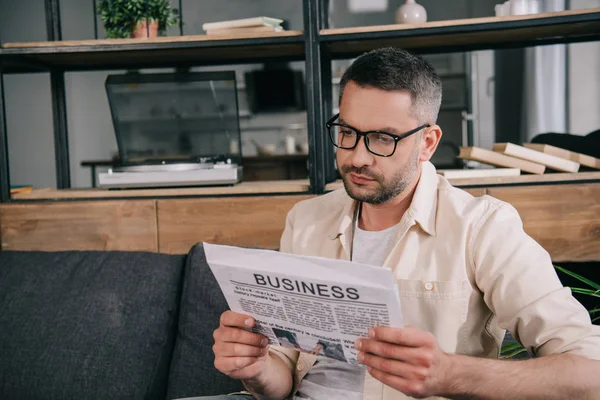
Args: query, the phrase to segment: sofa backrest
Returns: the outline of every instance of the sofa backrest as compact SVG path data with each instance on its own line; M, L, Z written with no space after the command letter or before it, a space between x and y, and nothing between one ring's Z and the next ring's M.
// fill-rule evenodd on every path
M214 342L213 337L214 330L218 327L220 315L229 308L225 299L207 263L202 244L197 244L190 251L185 265L183 290L181 298L178 333L171 365L167 399L174 399L188 397L227 394L243 390L241 383L226 376L215 369L212 348Z
M129 252L12 252L2 251L0 258L0 399L164 399L176 330L185 256Z

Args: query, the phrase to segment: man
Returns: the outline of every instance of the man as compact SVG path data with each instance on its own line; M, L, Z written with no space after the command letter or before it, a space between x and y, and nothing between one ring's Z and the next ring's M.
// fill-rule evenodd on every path
M399 287L405 328L374 328L355 344L363 367L282 348L268 348L265 338L242 329L253 326L253 318L226 311L214 336L215 367L222 372L242 381L256 399L308 398L313 399L395 399L437 397L487 399L600 399L600 327L593 326L586 311L559 282L548 254L523 231L521 221L514 207L488 196L476 198L456 188L438 175L429 161L443 135L436 122L441 100L441 81L427 61L401 50L389 48L373 51L358 58L341 79L340 113L327 123L328 132L337 149L337 163L346 189L298 203L289 213L281 242L281 252L352 260L392 269ZM497 361L500 346L507 329L535 356L523 361Z

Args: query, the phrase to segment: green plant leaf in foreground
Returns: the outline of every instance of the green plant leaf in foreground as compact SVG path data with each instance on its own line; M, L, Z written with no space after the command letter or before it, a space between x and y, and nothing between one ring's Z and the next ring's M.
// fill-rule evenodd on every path
M597 290L598 291L600 291L600 284L597 283L576 273L559 266L554 266L556 269L584 283Z
M600 298L600 290L596 290L577 288L571 288L571 289L573 293L577 293Z

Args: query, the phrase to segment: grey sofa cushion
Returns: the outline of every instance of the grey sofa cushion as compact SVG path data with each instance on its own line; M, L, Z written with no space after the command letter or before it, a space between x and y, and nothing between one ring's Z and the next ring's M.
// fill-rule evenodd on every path
M185 256L174 256L146 253L122 252L0 252L0 399L32 399L165 399L169 364L173 349L181 282Z
M169 381L168 398L173 399L187 397L226 394L244 389L241 383L226 376L215 369L212 348L214 343L213 332L218 326L220 316L228 307L223 295L206 261L202 244L197 244L190 251L186 265L183 291L181 301L178 334L172 361Z

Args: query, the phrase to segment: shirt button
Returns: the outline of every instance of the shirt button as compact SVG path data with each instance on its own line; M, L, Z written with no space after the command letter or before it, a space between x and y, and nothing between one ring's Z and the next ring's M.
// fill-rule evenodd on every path
M297 366L297 370L300 371L302 371L304 367L303 366L302 364L298 364Z
M434 286L432 282L426 282L424 286L425 288L425 290L430 291L434 289Z

